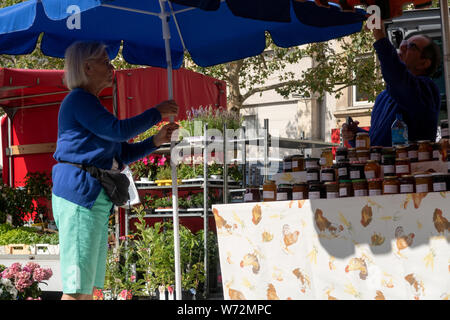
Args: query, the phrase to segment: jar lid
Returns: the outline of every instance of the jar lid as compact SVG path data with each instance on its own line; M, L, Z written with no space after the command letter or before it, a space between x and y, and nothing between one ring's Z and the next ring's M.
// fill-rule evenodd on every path
M432 176L449 176L450 174L448 173L434 172L436 173L431 173Z
M290 184L279 184L278 187L286 188L290 188L293 186Z
M365 179L355 179L351 181L353 182L351 183L362 183L368 181Z
M428 140L420 140L416 142L420 144L421 143L429 143L432 141Z
M273 180L266 180L265 183L270 184L275 184L275 181Z
M325 182L325 185L337 185L337 182L335 181L329 181Z
M384 176L384 180L391 180L398 179L397 176Z
M353 165L365 165L366 162L364 161L351 161L350 164Z
M370 159L365 162L370 163L378 163L378 160L372 160L374 159L370 160Z
M395 158L395 154L387 154L383 156L385 157L383 158Z
M318 161L321 159L317 158L305 158L305 161Z
M367 179L368 182L379 182L383 181L383 178L370 178L372 179Z
M412 175L403 175L399 177L400 179L405 178L414 178L414 176Z
M410 161L410 159L408 158L396 158L396 161Z
M293 186L305 186L308 184L305 182L297 182L299 183L294 183Z
M371 146L370 149L382 149L385 147L381 146Z
M355 153L364 153L369 152L369 149L360 149L355 151L357 152Z
M383 149L382 147L383 151L394 151L394 148L392 147L383 147Z
M415 174L414 177L417 178L427 178L431 177L431 174Z
M367 135L370 133L366 132L359 132L358 131L357 136Z
M351 183L351 180L340 180L339 183Z
M304 158L304 156L299 154L295 154L297 155L293 155L290 157L295 158L293 157L298 158Z
M352 147L347 149L350 151L354 151L357 149L353 147Z

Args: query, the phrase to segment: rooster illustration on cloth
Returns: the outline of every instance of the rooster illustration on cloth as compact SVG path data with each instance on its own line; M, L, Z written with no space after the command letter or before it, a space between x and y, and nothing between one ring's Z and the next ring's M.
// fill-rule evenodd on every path
M448 231L450 231L450 224L448 220L444 217L443 218L443 214L442 210L436 208L433 215L433 221L435 228L439 233L443 233L447 230Z
M407 236L405 233L402 226L400 226L396 228L395 232L396 244L398 251L397 253L401 256L403 255L399 252L412 245L414 237L415 237L414 233L409 233Z
M338 226L332 223L323 215L323 211L320 209L316 209L314 218L316 225L320 232L324 232L328 231L332 236L337 237L337 234L343 230L343 226L342 225L338 225Z

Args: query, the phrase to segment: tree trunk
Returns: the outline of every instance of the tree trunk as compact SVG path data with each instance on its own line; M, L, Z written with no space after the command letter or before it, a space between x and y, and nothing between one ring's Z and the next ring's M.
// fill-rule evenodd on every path
M243 60L239 60L234 62L228 63L226 68L229 78L228 84L230 89L230 93L229 98L227 102L227 109L237 111L242 107L243 101L243 97L240 91L239 81L240 77L239 74L243 64Z

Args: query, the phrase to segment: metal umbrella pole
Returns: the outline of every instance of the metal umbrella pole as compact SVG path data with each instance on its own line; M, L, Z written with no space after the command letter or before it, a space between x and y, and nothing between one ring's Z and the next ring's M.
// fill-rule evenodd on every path
M181 300L182 291L181 284L181 269L180 252L179 229L178 202L177 170L173 152L175 145L175 141L171 138L171 145L170 149L171 159L170 163L171 165L172 189L172 203L173 217L174 239L175 269L175 292L177 300ZM162 23L163 38L165 45L165 50L167 65L168 87L168 99L173 99L173 82L172 65L170 45L170 32L168 22L169 15L165 9L165 2L168 0L159 0L161 11L160 16ZM174 123L174 117L172 115L169 122Z
M450 123L450 37L450 30L449 13L449 9L447 0L440 0L441 24L442 31L443 51L444 78L445 80L446 104L447 106L447 117Z

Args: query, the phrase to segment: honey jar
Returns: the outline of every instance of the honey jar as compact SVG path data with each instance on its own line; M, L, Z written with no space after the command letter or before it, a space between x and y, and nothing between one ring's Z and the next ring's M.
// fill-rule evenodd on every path
M325 192L325 190L320 182L313 182L309 184L308 199L313 200L317 199L324 198L326 197Z
M320 176L320 181L322 182L335 181L335 170L331 167L324 167L321 169Z
M306 177L307 182L311 182L316 181L316 182L320 181L320 169L318 168L310 168L306 170Z
M329 199L339 198L339 184L335 181L328 181L330 182L325 182L326 194L326 198Z
M407 149L408 154L408 158L409 158L411 163L416 162L418 162L418 144L413 142L410 142Z
M429 140L421 140L423 141L418 141L418 162L429 161L432 159L432 148L431 144Z
M307 183L297 183L299 184L294 184L292 190L292 200L299 200L308 199L308 187Z
M411 169L410 160L407 158L397 158L395 164L395 172L398 177L404 175L410 175L411 173Z
M370 154L369 150L358 150L356 151L357 155L358 161L363 162L365 162L370 159Z
M383 194L398 194L399 192L399 182L397 176L385 176L383 180L382 186L383 188Z
M408 193L414 193L415 191L415 180L413 176L411 175L404 175L400 177L399 178L399 186L400 192L401 194Z
M373 179L368 179L368 192L369 196L374 196L381 195L382 193L382 185L383 179L381 178L377 178Z
M370 138L368 133L366 132L358 132L356 135L355 146L357 151L358 150L369 150L370 148Z
M290 156L285 156L283 159L283 172L292 172L292 156L288 155Z
M366 179L372 179L379 178L380 176L381 167L380 166L377 161L378 160L368 160L364 168L364 174ZM381 152L380 154L380 159L381 157Z
M319 161L319 159L317 158L306 158L305 161L305 169L308 170L306 169L316 168L320 168Z
M366 179L357 179L352 181L352 185L355 197L363 196L367 196L368 194L368 185Z
M292 165L292 172L297 172L306 170L305 169L305 161L304 156L300 155L293 155L291 159Z
M337 164L338 179L341 180L346 180L350 179L350 163L348 159L344 159Z
M288 184L280 184L277 189L276 197L277 201L281 201L292 200L292 186Z
M365 179L364 168L365 168L365 164L363 162L359 162L352 162L350 168L350 178L351 180L358 179Z
M432 192L433 188L433 183L431 174L416 174L415 176L414 174L416 190L417 193L421 193Z
M348 155L348 152L347 147L340 146L342 147L338 147L336 151L335 159L337 163L344 159L347 159Z
M395 175L395 155L394 155L387 154L382 156L381 175L384 176L391 176Z
M395 148L396 154L396 158L408 158L408 146L406 145L397 145Z
M267 180L264 182L263 189L263 201L276 201L277 188L274 180Z
M440 121L441 131L441 138L444 139L450 139L449 132L448 123L448 119L444 119Z
M244 195L244 202L257 202L261 201L260 192L259 187L255 187L254 186L246 188L246 191Z
M333 159L332 148L324 148L322 150L319 162L320 165L324 167L331 167L333 164Z
M449 182L449 174L439 173L432 173L431 176L432 174L433 191L436 192L444 192L449 190L448 186Z
M434 161L438 161L440 160L441 152L441 145L439 143L435 142L433 142L432 144L431 142L432 150L432 160Z
M370 149L370 160L374 160L380 162L381 162L381 156L383 147L381 146L372 146Z
M345 197L353 197L353 189L351 180L341 180L339 183L339 196L340 198Z
M356 154L356 149L354 148L348 148L348 159L350 162L354 161L358 161L357 152Z

